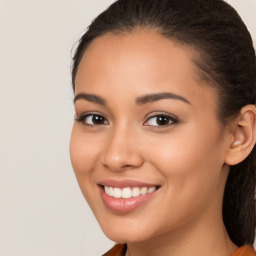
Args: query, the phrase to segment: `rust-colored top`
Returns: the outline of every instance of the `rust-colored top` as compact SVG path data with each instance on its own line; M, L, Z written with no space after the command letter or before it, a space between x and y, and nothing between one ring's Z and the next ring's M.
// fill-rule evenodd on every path
M103 255L101 256L125 256L127 247L126 244L116 244L113 248Z
M249 245L246 245L239 248L233 253L229 256L256 256L256 255L255 251L253 247ZM126 245L124 244L116 244L112 249L103 255L104 256L125 256L126 250Z
M243 246L237 249L231 256L256 256L256 253L253 247L248 245L244 246Z

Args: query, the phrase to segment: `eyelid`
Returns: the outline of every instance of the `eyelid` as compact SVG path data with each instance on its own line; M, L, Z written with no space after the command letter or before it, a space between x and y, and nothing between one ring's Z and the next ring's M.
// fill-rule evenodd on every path
M144 127L145 126L147 126L155 128L165 128L169 126L173 125L179 122L179 118L175 116L172 114L164 112L151 112L150 114L146 115L145 119L147 120L143 122ZM92 127L107 125L109 124L109 122L105 116L101 113L99 112L95 112L91 111L93 112L86 112L79 115L76 117L75 115L75 121L82 123L82 124L87 126ZM155 118L163 116L161 117L167 117L170 121L170 123L169 124L159 125L154 125L146 124L150 119ZM92 115L97 115L103 118L104 119L104 123L102 124L90 124L85 122L84 120L90 116L94 116ZM105 122L106 120L106 124Z
M83 124L84 125L91 127L106 125L105 123L103 124L89 124L83 121L87 118L87 117L95 115L100 116L103 118L104 118L104 123L106 120L108 125L109 123L109 122L102 113L96 112L86 112L79 115L78 114L78 117L75 116L75 121L76 121Z
M163 112L155 112L151 113L146 116L146 120L143 124L143 125L152 127L157 128L164 128L175 124L179 122L179 118L169 113ZM161 116L166 117L170 119L171 121L171 123L164 125L145 125L145 123L149 121L152 118L156 118Z

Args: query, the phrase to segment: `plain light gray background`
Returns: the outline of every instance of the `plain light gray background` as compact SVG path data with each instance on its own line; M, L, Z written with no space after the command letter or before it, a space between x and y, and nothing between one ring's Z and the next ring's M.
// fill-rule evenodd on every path
M72 46L79 38L92 19L114 1L112 0L0 0L0 66L1 70L0 81L0 231L0 256L99 256L114 244L103 235L90 210L84 200L77 185L69 159L69 138L73 121L73 109L70 73L71 53ZM256 41L256 0L228 0L231 4L235 6L244 20Z

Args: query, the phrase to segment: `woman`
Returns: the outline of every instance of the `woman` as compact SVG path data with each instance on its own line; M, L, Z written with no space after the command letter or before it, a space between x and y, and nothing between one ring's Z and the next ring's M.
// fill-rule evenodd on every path
M252 246L255 236L255 211L254 196L255 184L256 98L256 76L255 53L249 32L235 10L222 0L118 0L94 20L86 33L82 36L75 54L72 74L74 94L75 118L70 147L72 165L82 192L93 211L104 233L118 244L105 255L147 256L160 255L221 256L256 255Z

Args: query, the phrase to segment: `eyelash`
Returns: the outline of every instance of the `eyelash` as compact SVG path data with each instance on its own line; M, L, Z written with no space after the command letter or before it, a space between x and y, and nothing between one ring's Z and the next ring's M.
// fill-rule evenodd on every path
M107 119L102 116L101 114L95 113L86 113L88 114L83 114L77 118L75 118L75 122L76 121L83 124L83 125L90 126L90 127L104 125L109 124L107 120ZM93 118L93 117L97 117L102 118L103 122L104 120L104 123L99 124L90 124L86 122L86 119L90 117ZM106 124L105 122L107 122Z
M179 122L178 118L175 117L168 114L158 113L156 113L152 115L148 118L147 119L144 123L145 126L151 126L155 128L164 128L178 123ZM159 125L160 124L156 125L147 125L146 122L147 124L150 120L155 119L156 119L156 123L157 122L157 118L162 118L159 120L160 122L163 117L164 122L165 121L169 121L168 122L167 124Z
M143 124L143 125L152 127L157 128L167 127L178 123L179 122L178 118L172 116L167 114L159 113L160 114L155 114L149 117ZM107 119L103 116L101 114L93 113L89 113L87 114L83 114L77 118L75 118L75 122L76 121L83 124L84 125L92 127L95 126L108 125L109 123ZM155 118L155 119L160 118L161 118L160 120L156 120L156 122L159 121L161 122L161 119L165 121L164 122L168 121L168 123L167 124L159 125L159 122L158 125L154 125L146 124L151 120ZM93 118L100 118L101 122L104 122L102 123L97 124L93 123L90 123L86 122L87 117L88 118L91 117L91 122L93 122Z

